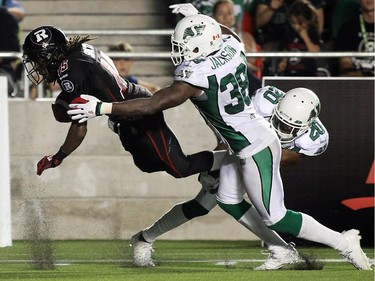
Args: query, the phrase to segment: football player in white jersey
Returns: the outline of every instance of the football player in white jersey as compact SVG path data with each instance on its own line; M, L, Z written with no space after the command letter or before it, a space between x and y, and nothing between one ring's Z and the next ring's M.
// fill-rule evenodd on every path
M206 120L215 130L227 145L229 153L225 156L220 171L220 182L216 197L218 203L221 208L240 222L251 209L243 197L245 191L248 195L256 210L268 228L278 232L290 234L300 238L324 244L340 251L341 255L359 269L372 270L369 260L361 249L359 231L354 229L341 233L328 229L307 214L286 209L284 204L282 180L280 174L281 146L277 135L268 122L256 112L248 92L247 66L243 45L237 35L227 28L221 26L214 20L208 16L186 13L181 4L181 9L175 7L175 11L188 15L176 25L172 38L172 61L176 66L174 82L169 86L155 93L152 97L117 103L106 103L87 95L81 96L89 101L84 104L71 104L72 110L68 111L74 121L84 122L88 119L105 114L126 116L147 115L177 106L190 99ZM290 123L290 132L286 133L282 124L274 124L279 133L292 136L298 133L297 124ZM311 116L316 117L319 112L319 105L316 100L311 100Z
M318 117L308 116L311 106L301 101L313 98L319 100L315 93L308 89L304 88L296 88L287 92L287 95L281 90L273 86L267 86L257 90L252 97L252 102L257 112L269 121L277 133L283 149L282 152L281 164L284 166L296 163L304 156L316 156L322 154L327 148L329 140L329 135L327 130ZM298 120L302 120L302 124L295 124L298 132L285 134L280 128L281 124L287 127L289 123ZM282 116L289 116L289 121ZM305 118L301 118L303 114Z
M297 163L303 156L315 156L319 155L325 151L328 145L329 139L329 135L327 130L321 122L318 117L314 118L310 116L310 106L305 103L278 102L286 95L283 91L275 87L267 86L257 90L252 97L252 102L258 113L269 121L272 119L274 124L282 123L287 126L283 119L279 119L277 112L283 111L288 113L291 118L295 119L299 117L304 113L304 123L298 126L305 128L296 136L290 137L280 136L283 148L281 162L281 166L288 166ZM152 243L161 235L183 224L196 217L207 215L217 204L216 199L216 194L219 178L201 174L199 179L202 184L202 188L194 199L176 204L164 215L149 227L136 234L132 238L132 244L134 252L134 263L139 266L153 266L152 255ZM273 270L278 269L288 264L295 262L298 256L290 245L280 246L283 242L272 246L275 240L268 239L268 232L264 230L261 232L257 232L260 238L264 237L267 241L267 244L270 254L265 263L255 268L257 270ZM249 211L239 222L250 230L255 229L258 231L264 228L264 224L253 226L258 222L253 217L259 216L255 212L254 207L249 204ZM316 94L306 88L297 88L288 92L286 99L288 101L288 96L297 96L299 101L304 100L310 96L317 99Z

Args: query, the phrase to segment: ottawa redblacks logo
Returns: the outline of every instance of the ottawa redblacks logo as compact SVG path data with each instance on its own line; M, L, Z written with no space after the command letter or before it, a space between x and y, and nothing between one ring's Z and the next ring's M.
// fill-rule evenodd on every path
M51 31L48 29L40 29L36 31L35 31L31 37L31 41L35 44L41 45L44 43L48 43L52 37L51 35Z

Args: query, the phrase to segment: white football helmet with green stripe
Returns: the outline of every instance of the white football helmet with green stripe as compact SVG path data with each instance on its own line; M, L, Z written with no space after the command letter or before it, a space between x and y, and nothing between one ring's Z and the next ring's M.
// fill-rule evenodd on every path
M178 65L184 61L189 61L205 57L221 48L223 41L220 25L211 17L199 14L197 15L188 16L179 21L175 28L174 32L171 37L172 50L171 54L171 58L175 66Z

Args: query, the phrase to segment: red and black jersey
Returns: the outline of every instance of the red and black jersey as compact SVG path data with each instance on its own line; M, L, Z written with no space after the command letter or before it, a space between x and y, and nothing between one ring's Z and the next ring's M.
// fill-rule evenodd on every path
M103 52L92 45L82 44L81 48L69 54L66 59L60 65L58 71L58 77L57 82L63 91L56 99L53 110L56 120L60 122L71 122L70 117L65 113L69 109L69 105L72 101L80 103L80 94L87 94L92 95L105 102L115 102L137 98L150 96L152 95L147 89L123 79L119 74L111 59ZM111 118L115 120L120 118Z
M79 96L81 94L90 94L105 102L113 102L140 97L139 95L146 96L152 95L147 90L140 92L134 92L134 85L120 77L112 60L104 53L92 45L82 44L80 49L69 54L66 60L61 63L58 72L58 82L62 90L75 96Z
M137 98L147 97L152 95L147 89L123 79L119 75L111 59L98 49L90 45L83 44L80 49L69 54L66 60L62 62L59 68L57 81L63 90L56 99L55 104L52 105L55 118L60 122L73 122L67 112L69 104L85 102L79 95L84 94L90 94L105 102L117 102ZM118 134L124 149L132 154L134 162L139 169L145 172L165 171L177 178L184 177L210 169L213 162L212 152L204 151L191 155L184 154L176 137L166 123L162 111L142 118L124 119L120 116L108 116L111 120L121 123Z

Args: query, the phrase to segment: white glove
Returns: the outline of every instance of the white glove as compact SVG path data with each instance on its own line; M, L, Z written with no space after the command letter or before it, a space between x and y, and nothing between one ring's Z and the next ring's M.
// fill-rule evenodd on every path
M79 96L83 99L88 100L88 102L86 103L77 103L69 104L69 107L73 109L67 111L68 114L71 115L71 119L74 120L79 120L79 124L85 122L89 119L93 118L100 115L100 109L102 102L103 101L101 101L95 97L90 95L81 95Z
M179 13L185 16L197 15L199 12L191 3L188 3L184 4L178 4L170 5L169 8L172 9L172 13L177 14Z
M203 188L211 193L216 193L217 189L219 185L219 176L215 177L209 174L207 173L209 172L201 172L199 175L198 179L201 184L202 184Z

